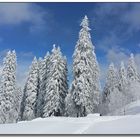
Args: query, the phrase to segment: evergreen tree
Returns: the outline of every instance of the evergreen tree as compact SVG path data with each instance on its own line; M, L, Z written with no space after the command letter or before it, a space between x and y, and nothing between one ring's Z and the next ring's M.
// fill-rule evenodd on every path
M127 78L127 74L123 61L122 61L120 66L119 73L119 90L123 92L124 91L126 86L127 86L128 82Z
M21 112L21 119L24 120L31 120L35 118L35 110L36 102L36 98L38 91L38 62L36 58L37 57L35 57L30 68L29 74L26 82L24 90L24 94L22 103Z
M65 99L65 116L70 117L77 117L77 111L75 107L74 100L73 102L71 91L70 93L71 89L72 88L70 88L68 93Z
M14 105L16 98L16 55L15 51L8 51L8 52L5 58L4 59L3 65L4 63L4 65L2 73L2 77L0 93L0 123L11 123L16 122L17 117L16 119L15 116L15 110L16 112Z
M49 69L48 72L48 76L46 84L46 92L44 96L44 102L43 113L43 117L54 116L60 116L64 115L65 107L65 98L67 94L68 90L67 92L68 87L67 82L67 68L66 59L63 57L59 47L57 48L54 46L52 53L50 57L50 63L48 65Z
M43 75L42 74L44 71L43 72L44 68L43 70L45 63L43 58L42 60L41 56L38 61L38 90L36 98L35 112L35 116L38 117L42 116L41 115L41 108L42 100L43 96L42 98L42 92L41 85L43 81Z
M100 94L101 86L100 88L100 84L99 80L100 82L99 76L100 78L100 72L98 63L96 57L94 50L93 53L93 62L91 66L92 66L92 72L91 70L92 74L92 84L93 98L92 96L93 100L93 105L95 109L94 108L94 112L98 112L99 110L98 111L99 104Z
M75 108L77 111L77 117L81 116L85 116L90 113L94 113L99 103L99 94L100 90L99 79L99 69L95 54L93 48L94 50L94 47L92 43L91 38L89 31L90 31L88 18L85 16L81 23L81 26L82 28L79 33L79 39L77 42L73 56L73 71L74 79L72 83L71 94L72 92L72 98L74 102L75 106Z
M134 81L139 81L139 75L137 71L137 69L134 58L134 54L133 56L132 52L128 61L127 73L127 77L129 82Z
M139 73L138 73L134 58L134 56L135 55L131 54L129 59L128 62L127 72L128 84L128 94L129 102L130 102L140 99L140 93L139 95L140 85L140 80Z
M115 87L111 93L110 95L109 93L109 97L108 95L109 99L108 109L109 109L108 115L116 115L116 111L121 109L122 108L124 104L123 103L123 99L124 101L125 97L122 93L122 91L121 93L117 87ZM119 115L118 113L117 115Z
M16 96L14 104L15 111L14 115L15 115L16 122L18 122L21 118L20 113L21 103L23 94L21 88L17 87L19 88L16 88L15 96Z
M101 114L103 114L103 115L108 113L112 111L114 109L115 109L114 105L118 106L117 105L116 103L115 105L115 98L116 94L119 94L118 85L118 77L117 72L115 68L113 63L112 62L109 66L109 68L106 80L104 90L103 88L103 92L102 105Z
M118 86L118 81L117 70L115 68L113 63L112 62L109 66L108 72L105 85L104 90L104 92L102 93L104 93L106 97L110 94L111 94L112 90L116 87Z
M37 97L36 112L37 113L36 116L38 117L42 117L43 111L44 100L44 96L46 92L46 87L47 83L45 82L47 82L49 67L48 67L50 55L48 51L46 55L44 58L45 59L40 59L39 62L39 91Z
M122 105L122 109L124 106L124 115L125 113L125 105L130 102L127 101L129 101L128 92L128 85L127 72L124 65L123 61L122 61L120 66L119 73L119 89L121 96L120 94L121 97L117 100L120 100L120 103L119 103L121 107Z

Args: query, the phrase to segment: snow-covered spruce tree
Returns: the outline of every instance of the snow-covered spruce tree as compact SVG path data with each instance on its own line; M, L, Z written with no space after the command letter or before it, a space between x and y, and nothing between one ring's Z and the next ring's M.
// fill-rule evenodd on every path
M131 53L130 57L128 61L127 73L127 77L129 82L134 81L139 81L139 76L137 70L136 63L135 65L134 55Z
M37 57L35 57L30 68L29 74L24 88L24 93L22 102L21 111L21 120L31 120L35 118L35 112L36 98L38 91L38 62L36 58Z
M1 84L0 95L0 123L13 123L17 121L17 117L19 116L15 116L16 112L16 110L14 104L16 100L16 69L16 55L15 51L8 51L8 52L5 58L4 57L3 65L4 63L2 74Z
M41 107L40 107L42 103L42 97L41 93L42 93L41 85L43 81L42 78L43 80L43 74L42 76L44 66L45 62L44 64L44 59L43 59L40 57L38 61L38 91L36 97L35 111L35 115L36 117L40 117L41 111Z
M64 115L65 107L65 98L67 94L68 90L67 77L67 67L66 58L63 57L59 47L57 49L54 44L54 47L50 56L50 63L48 65L49 68L47 81L46 84L46 92L44 96L44 102L43 113L43 117L54 116L62 116Z
M128 85L127 72L124 65L123 60L120 65L119 72L119 91L121 92L122 96L122 98L120 100L121 103L119 104L122 104L122 107L126 105L127 104L129 99L128 98L128 92L127 94L128 89Z
M106 80L104 89L103 90L102 106L101 110L100 110L102 115L106 115L106 114L115 110L117 106L116 101L114 100L118 100L119 102L119 99L115 99L115 96L117 96L119 94L118 81L118 77L117 72L115 68L113 63L112 62L109 66L109 68Z
M97 112L95 113L99 112L99 107L100 93L101 89L100 80L100 72L98 63L94 50L93 53L93 57L92 68L92 72L91 70L92 74L92 83L93 81L92 86L93 89L92 90L94 91L92 95L93 95L93 105L95 109L94 108L94 112Z
M67 95L65 99L65 116L70 117L77 117L77 109L76 111L74 100L72 99L72 95L70 91L71 91L71 88L70 88Z
M48 51L47 53L44 58L45 59L40 59L38 63L39 67L39 88L37 96L36 107L36 117L42 117L43 109L44 100L44 96L46 92L46 87L48 75L49 67L48 67L50 55Z
M16 89L15 96L16 96L14 104L15 112L15 114L16 122L20 120L21 120L20 112L21 104L22 99L23 95L22 91L20 87L17 87Z
M123 102L125 98L125 96L121 93L123 92L120 92L118 88L114 88L111 94L109 94L109 101L110 101L108 105L109 111L108 115L121 115L116 112L121 109L123 106L124 108L124 102Z
M88 18L85 16L80 25L82 28L79 33L79 39L77 42L73 56L73 71L74 79L72 83L71 90L72 98L74 102L75 106L75 108L77 111L77 117L84 116L85 116L90 113L94 113L99 103L99 94L100 90L99 79L99 69L98 65L94 51L94 47L92 43L91 38L89 31L90 31Z
M129 59L128 61L127 72L128 86L128 90L129 102L130 102L140 99L140 93L139 95L140 85L140 81L139 77L140 77L138 72L137 69L134 58L134 56L135 55L131 54Z
M127 86L128 82L127 78L127 74L123 61L122 61L120 66L119 73L119 90L122 91L123 91L126 86Z

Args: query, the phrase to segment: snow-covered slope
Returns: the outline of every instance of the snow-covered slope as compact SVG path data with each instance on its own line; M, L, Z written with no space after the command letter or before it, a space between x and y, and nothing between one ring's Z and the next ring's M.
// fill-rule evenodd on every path
M99 116L99 114L91 114L86 117L77 118L63 117L52 117L41 119L43 118L34 119L36 120L30 121L20 122L16 124L1 124L0 127L0 134L140 134L140 101L132 103L126 107L126 114L130 114L129 115L121 116Z
M115 115L119 115L117 114L122 115L133 115L140 114L140 100L133 102L127 105L121 109L119 109L114 112L109 114L109 115L113 115L111 114Z

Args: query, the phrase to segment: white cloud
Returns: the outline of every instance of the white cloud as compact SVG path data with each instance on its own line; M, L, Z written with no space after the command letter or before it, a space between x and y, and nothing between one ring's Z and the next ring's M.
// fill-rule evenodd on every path
M96 15L100 18L105 18L112 15L117 15L119 11L120 12L122 12L120 11L126 9L129 4L127 3L105 3L101 4L103 3L98 3L93 11L95 15ZM119 16L121 16L120 14Z
M113 63L118 66L119 66L121 61L124 61L126 63L128 59L129 55L127 52L128 51L123 51L123 49L121 48L113 48L109 49L106 56L108 63L114 62Z
M109 25L116 22L119 25L115 24L117 26L113 26L113 27L118 29L119 31L119 28L123 27L123 28L127 26L127 30L129 31L124 31L131 33L135 31L139 31L140 29L140 3L106 3L102 4L97 4L97 5L92 12L96 19L96 22L98 22L98 24L102 24L102 21L107 21L103 24ZM112 18L115 20L111 20L110 22L110 18Z
M140 3L106 3L102 4L97 4L97 6L91 12L91 13L93 16L93 21L92 21L96 27L96 30L100 30L98 31L101 32L101 36L100 40L97 41L97 46L100 50L101 49L106 52L111 48L113 47L117 48L117 46L119 46L123 43L127 41L131 38L133 37L134 33L140 31ZM100 28L102 29L97 29ZM100 31L103 30L102 32ZM103 34L105 35L102 35Z
M128 8L128 9L123 16L123 13L121 17L122 22L123 22L129 25L129 30L134 31L139 31L140 29L140 25L139 27L140 23L140 4L138 3L135 3L131 4L130 8Z
M97 44L97 48L101 49L101 50L106 52L110 49L108 48L112 48L112 46L115 48L117 48L120 42L116 35L115 34L110 32L110 34L105 36L105 37L98 41Z
M36 4L30 3L0 3L0 25L18 25L23 23L27 23L31 24L30 29L31 33L32 32L39 29L39 30L43 27L45 23L45 19L48 15L48 13L46 11Z

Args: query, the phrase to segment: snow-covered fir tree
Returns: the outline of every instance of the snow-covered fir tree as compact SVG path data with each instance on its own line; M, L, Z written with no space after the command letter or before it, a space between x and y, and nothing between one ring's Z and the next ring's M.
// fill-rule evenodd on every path
M122 60L120 65L119 72L119 91L121 92L122 96L121 100L120 98L120 103L122 106L122 107L126 105L128 102L128 92L127 94L128 89L128 85L127 72L125 68L124 63Z
M124 107L125 103L124 101L125 97L122 93L123 92L120 92L118 88L114 88L111 94L109 94L109 102L108 106L109 110L108 115L116 115L116 111L122 109L120 108ZM119 115L118 113L117 115Z
M127 77L129 82L134 81L139 81L139 76L137 70L136 63L135 65L134 55L131 53L130 57L128 61L127 73Z
M124 62L122 61L120 66L119 73L119 90L122 91L123 91L125 87L126 87L128 83L127 76L127 72L124 65Z
M4 57L3 65L4 63L2 74L0 93L0 123L13 123L17 121L16 110L14 105L17 97L16 96L16 64L17 66L16 59L16 52L14 51L8 51L8 52L5 58Z
M75 108L77 111L77 117L84 116L85 116L90 113L94 113L99 103L99 94L100 90L99 79L99 69L98 65L94 51L94 47L92 43L91 38L89 31L91 30L89 27L89 22L87 16L85 16L80 25L82 28L79 33L79 39L77 42L73 56L73 71L74 79L72 83L72 87L71 90L72 98L74 102L75 106Z
M47 83L46 88L46 94L44 96L44 102L43 113L43 117L54 116L60 116L64 115L65 107L65 98L67 94L68 90L67 77L67 67L66 58L63 57L59 47L57 49L54 44L54 47L52 51L52 53L50 57L50 62L48 66L50 69L48 73Z
M65 99L65 114L64 115L68 117L77 117L77 109L76 111L74 100L72 99L72 95L70 91L71 91L71 88L70 88L67 95Z
M137 69L135 61L134 56L135 55L131 54L129 59L128 61L127 72L128 86L128 94L129 102L130 102L140 99L140 93L139 95L140 85L140 77L138 72Z
M24 93L22 102L21 111L21 119L24 120L31 120L35 118L35 110L36 102L36 98L38 91L38 62L36 58L37 57L35 57L30 68L29 74L24 88Z
M20 119L21 120L20 112L22 97L23 97L23 93L20 87L17 87L16 89L15 96L16 96L14 104L15 111L15 115L16 121L17 123Z
M99 112L98 107L99 107L100 93L101 88L100 81L100 72L98 63L94 50L93 53L93 59L92 57L93 61L91 67L92 65L92 72L91 70L92 74L92 87L93 89L91 90L95 91L93 93L93 98L92 96L93 100L93 105L95 109L94 108L94 112Z
M48 74L50 67L49 69L48 65L50 61L49 62L50 55L48 51L47 53L44 58L45 59L40 59L38 64L39 66L39 88L37 97L36 106L36 117L42 117L43 110L44 100L44 96L46 92L46 87L47 83L45 82L47 82Z
M118 83L118 79L117 70L115 68L113 63L112 62L109 66L108 72L106 80L104 89L103 90L102 105L101 111L100 109L102 115L106 114L110 112L114 109L116 108L113 106L117 105L116 106L118 105L114 103L116 103L115 100L116 93L117 95L119 94Z
M42 92L41 85L43 81L43 74L42 74L44 71L43 72L44 68L45 63L43 58L42 60L41 56L38 61L38 90L36 98L35 112L35 116L38 117L42 116L41 115L41 111L42 97Z

